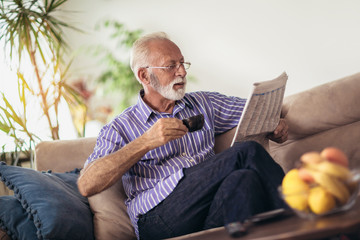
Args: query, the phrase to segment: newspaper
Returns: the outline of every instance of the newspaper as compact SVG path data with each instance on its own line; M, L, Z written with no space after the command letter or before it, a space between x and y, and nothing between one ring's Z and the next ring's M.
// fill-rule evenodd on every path
M278 77L272 80L254 83L252 91L247 101L238 125L236 129L234 137L232 141L231 146L236 142L248 141L251 140L256 141L263 145L268 151L268 138L265 137L271 132L273 132L279 123L284 94L288 77L285 72Z

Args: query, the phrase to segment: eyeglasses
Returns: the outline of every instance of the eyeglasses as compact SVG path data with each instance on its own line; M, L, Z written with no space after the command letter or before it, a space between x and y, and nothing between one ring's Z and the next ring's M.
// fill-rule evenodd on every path
M181 62L178 64L174 64L167 66L162 67L148 66L143 68L148 68L163 69L168 72L173 72L178 71L181 66L183 66L185 70L189 69L191 65L191 63L189 62Z

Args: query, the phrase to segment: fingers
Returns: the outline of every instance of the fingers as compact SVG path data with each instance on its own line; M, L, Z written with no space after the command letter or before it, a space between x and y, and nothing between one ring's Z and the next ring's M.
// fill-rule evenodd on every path
M286 133L284 134L279 137L269 136L269 139L278 143L282 143L286 141L287 141L288 137L288 134Z
M279 123L275 130L274 131L274 135L283 134L287 132L288 130L288 126L285 120L284 119L280 119Z
M271 140L278 143L282 143L286 141L287 141L288 137L288 133L284 133L283 135L279 136L277 134L277 137L272 134L269 134L267 137Z
M285 120L284 119L280 119L278 126L276 128L273 133L269 134L268 137L269 139L278 143L282 143L286 141L287 141L288 137L288 130L289 128Z
M188 132L188 128L183 124L182 120L180 120L176 118L160 118L155 124L156 128L164 133L164 135L174 135L172 134L178 135L178 134L182 136L186 134Z
M182 121L176 118L160 118L143 136L148 138L148 141L152 141L151 142L154 148L157 147L161 146L172 140L183 137L188 131L187 127L184 125Z

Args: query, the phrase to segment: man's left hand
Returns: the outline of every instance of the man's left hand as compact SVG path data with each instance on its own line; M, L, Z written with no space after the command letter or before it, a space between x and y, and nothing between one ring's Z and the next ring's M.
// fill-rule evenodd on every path
M275 130L267 136L269 139L278 143L282 143L286 141L288 138L288 128L289 128L285 120L286 119L280 119L279 123Z

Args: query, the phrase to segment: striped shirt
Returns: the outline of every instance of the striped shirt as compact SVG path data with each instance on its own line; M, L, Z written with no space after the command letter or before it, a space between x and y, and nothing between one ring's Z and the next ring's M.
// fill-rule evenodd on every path
M155 123L160 118L175 118L182 119L203 113L205 122L202 129L194 132L190 132L181 138L171 141L164 145L147 152L138 163L133 166L122 178L124 189L128 197L126 203L131 221L134 226L136 235L138 235L137 221L140 215L144 214L156 206L170 194L183 176L182 169L190 167L202 162L215 155L213 148L214 147L215 135L220 134L236 126L238 123L244 107L247 100L235 97L230 97L214 92L195 92L191 93L186 93L183 99L176 101L172 114L158 112L149 107L142 99L140 92L137 104L127 109L102 128L97 139L96 145L93 152L86 161L85 165L100 157L104 156L118 150L135 139L139 137Z

